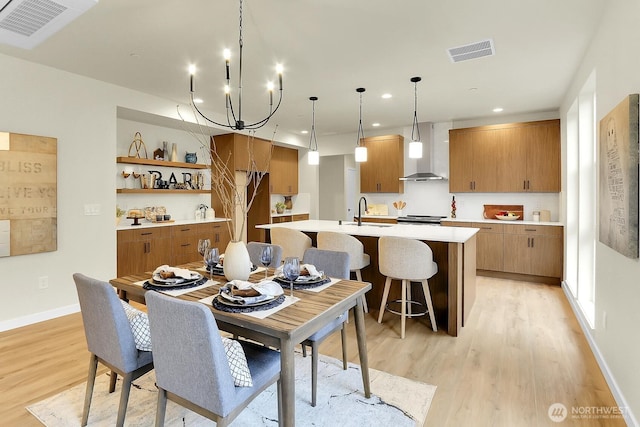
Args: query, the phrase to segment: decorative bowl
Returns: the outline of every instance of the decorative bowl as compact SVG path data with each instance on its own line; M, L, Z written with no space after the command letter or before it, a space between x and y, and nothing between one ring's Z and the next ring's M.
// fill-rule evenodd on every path
M509 221L517 220L521 217L518 215L509 216L507 215L496 215L496 218L500 220L504 220Z

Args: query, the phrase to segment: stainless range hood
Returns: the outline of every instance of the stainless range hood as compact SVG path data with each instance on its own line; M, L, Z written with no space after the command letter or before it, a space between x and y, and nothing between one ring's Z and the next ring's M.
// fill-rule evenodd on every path
M417 173L411 174L404 177L400 178L400 180L405 181L411 181L422 182L420 181L447 180L443 177L430 172L419 172Z
M423 145L423 157L420 159L405 159L405 172L407 175L399 179L403 181L423 182L446 181L447 178L432 172L433 170L434 142L434 123L428 122L418 123L420 130L420 134ZM408 130L405 134L405 142L411 139L406 137ZM414 169L412 163L415 162L415 167ZM436 132L440 131L439 127ZM415 171L415 173L409 173Z

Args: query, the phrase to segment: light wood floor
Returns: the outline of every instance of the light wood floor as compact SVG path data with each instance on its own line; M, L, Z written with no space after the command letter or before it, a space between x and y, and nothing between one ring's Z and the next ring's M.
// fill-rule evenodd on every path
M478 296L468 324L456 339L440 331L433 333L424 319L408 319L405 340L399 338L400 323L398 317L387 312L381 325L376 322L377 313L374 309L367 318L368 351L370 367L438 386L425 426L489 426L494 427L575 425L584 426L625 426L623 419L567 420L560 424L552 423L547 415L548 406L559 401L567 407L610 407L616 404L560 287L498 279L478 277ZM28 405L86 380L88 358L80 314L75 314L0 334L0 424L10 426L37 426L41 425L24 408ZM321 353L341 358L339 333L322 343ZM350 361L357 362L357 351L353 320L348 324Z

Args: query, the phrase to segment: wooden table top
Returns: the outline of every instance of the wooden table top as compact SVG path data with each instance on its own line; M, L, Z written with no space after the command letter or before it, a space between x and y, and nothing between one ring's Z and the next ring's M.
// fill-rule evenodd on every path
M286 338L298 343L302 341L325 325L328 319L334 318L354 306L357 302L371 287L371 283L348 280L342 280L319 292L314 292L306 290L294 290L294 296L301 299L297 302L276 312L265 319L261 319L241 313L233 313L218 310L210 305L212 311L218 323L223 323L243 329L250 330L279 339ZM151 277L151 272L117 278L110 280L111 284L119 290L125 292L125 296L139 301L147 290L134 283L147 280ZM217 294L220 287L227 282L224 277L215 275L211 277L218 284L184 294L177 297L181 299L195 301ZM202 268L202 262L193 262L179 267L195 270ZM256 282L264 279L264 271L250 275L249 281ZM289 295L289 290L285 288L285 295ZM230 330L234 328L220 328L224 330Z

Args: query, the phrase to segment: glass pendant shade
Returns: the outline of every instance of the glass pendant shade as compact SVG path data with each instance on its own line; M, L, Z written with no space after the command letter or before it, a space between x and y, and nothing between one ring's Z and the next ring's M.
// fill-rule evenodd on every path
M366 162L367 160L367 148L363 146L357 146L355 150L355 161L358 162Z
M423 146L422 142L418 141L411 141L409 144L409 158L418 159L423 157Z
M311 165L319 165L319 152L317 151L309 151L308 154L308 164Z

